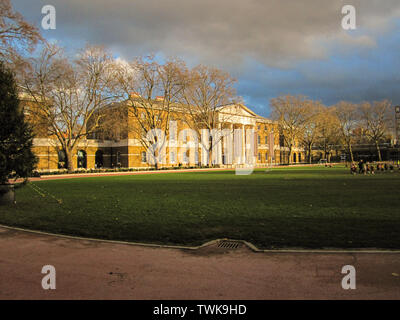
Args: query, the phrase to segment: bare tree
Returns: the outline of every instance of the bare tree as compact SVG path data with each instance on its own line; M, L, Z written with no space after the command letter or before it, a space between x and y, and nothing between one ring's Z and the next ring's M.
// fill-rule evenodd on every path
M308 161L310 164L312 161L312 149L320 135L322 128L322 118L326 108L318 101L311 101L309 105L308 114L309 112L308 120L304 124L304 129L300 140L302 144L306 150Z
M24 88L33 103L30 111L41 125L45 127L49 136L58 140L67 157L69 173L74 170L73 155L75 154L78 143L97 130L100 124L103 114L97 111L109 104L114 97L112 90L109 86L110 80L113 76L110 67L112 60L111 56L100 47L87 47L79 54L77 59L73 61L64 57L60 48L54 45L46 45L39 57L32 59L32 69L25 81Z
M291 156L293 149L297 142L301 140L304 135L307 125L314 116L313 102L303 96L299 95L297 96L287 95L272 99L270 104L272 110L271 114L272 118L278 122L278 127L284 138L285 146L287 146L289 150L289 164L292 160ZM311 127L307 128L310 130Z
M25 21L21 14L14 11L9 0L1 0L0 5L0 59L10 62L10 60L15 61L21 56L17 53L23 49L32 51L39 40L43 40L37 28Z
M390 116L391 106L391 102L387 100L377 101L372 103L366 102L362 103L359 107L361 122L365 129L365 133L368 138L375 144L377 150L379 161L383 160L382 159L379 144L383 138L387 135L389 130L388 125Z
M338 121L340 134L347 148L351 158L351 162L355 161L354 160L353 152L352 147L354 139L354 131L357 127L359 122L359 118L357 112L357 105L344 101L340 101L335 107L335 113L337 117Z
M319 116L319 134L316 144L319 149L324 151L324 159L327 159L328 162L330 162L330 157L334 149L338 150L341 145L341 137L339 127L339 122L333 106L328 108L324 108L324 110Z
M148 151L149 160L157 169L160 162L164 161L162 151L166 145L169 128L171 111L176 110L182 88L182 75L186 69L185 63L177 59L170 59L163 64L156 62L153 57L140 57L129 63L125 62L114 64L116 87L120 95L125 97L125 101L119 104L119 109L123 116L125 125L128 131L134 134L134 138L138 139L143 147Z
M227 73L218 69L199 65L192 69L186 76L186 81L183 81L184 87L181 96L181 103L183 119L190 128L200 137L203 129L207 129L210 133L218 129L227 122L232 115L221 111L227 106L235 105L238 101L235 90L233 86L236 80ZM208 164L212 166L213 152L214 148L221 140L224 135L211 135L206 143L202 142L203 148L207 151L208 157Z

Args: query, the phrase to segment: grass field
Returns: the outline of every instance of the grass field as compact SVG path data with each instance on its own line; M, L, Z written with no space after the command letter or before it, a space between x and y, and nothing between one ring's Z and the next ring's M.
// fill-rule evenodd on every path
M0 207L0 224L10 225L58 233L108 239L170 244L196 245L212 239L223 238L244 239L262 248L296 247L317 248L327 247L356 248L368 247L389 248L400 248L400 172L352 176L346 168L324 168L293 167L272 169L272 171L258 170L248 176L238 176L232 171L186 173L165 173L146 175L116 176L38 181L17 190L17 204L13 207Z

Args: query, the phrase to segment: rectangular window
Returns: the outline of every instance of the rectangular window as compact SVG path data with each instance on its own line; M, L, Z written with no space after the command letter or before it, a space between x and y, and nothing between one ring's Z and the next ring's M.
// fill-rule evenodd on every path
M260 136L259 134L257 138L258 144L260 144Z
M176 164L176 157L175 152L170 152L170 163L174 164L175 162Z
M186 163L184 164L189 163L189 151L184 151L183 154L183 162Z
M188 139L187 131L186 130L182 130L182 141L180 142L187 143Z
M265 136L265 144L268 144L268 136Z
M170 141L176 141L177 131L177 122L175 121L170 121L170 130L169 134L170 138Z
M146 163L147 161L146 153L144 150L141 154L141 161L142 163Z
M258 153L258 160L261 161L261 153Z

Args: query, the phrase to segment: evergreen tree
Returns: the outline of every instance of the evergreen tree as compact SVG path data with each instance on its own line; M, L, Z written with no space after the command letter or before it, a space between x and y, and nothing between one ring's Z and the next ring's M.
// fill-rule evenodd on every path
M11 173L16 177L29 177L38 161L32 151L33 137L33 132L31 127L25 120L23 110L20 104L16 84L13 73L5 67L0 60L0 184L6 184Z

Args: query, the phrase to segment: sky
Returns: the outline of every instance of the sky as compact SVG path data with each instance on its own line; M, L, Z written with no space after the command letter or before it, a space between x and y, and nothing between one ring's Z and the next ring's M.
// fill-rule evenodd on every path
M40 28L44 37L51 41L57 41L71 52L88 44L103 45L112 50L115 56L128 61L139 55L155 54L160 60L172 56L182 58L191 66L201 63L220 68L228 72L237 79L236 87L238 95L242 96L246 105L261 116L269 116L269 99L285 94L301 94L330 106L342 100L347 100L355 103L388 99L394 104L400 104L400 0L394 0L169 0L11 0L12 6L30 22ZM44 5L53 5L56 10L56 30L43 30L40 25L44 16L41 12ZM343 5L352 5L356 10L356 30L346 30L342 29L342 9Z

